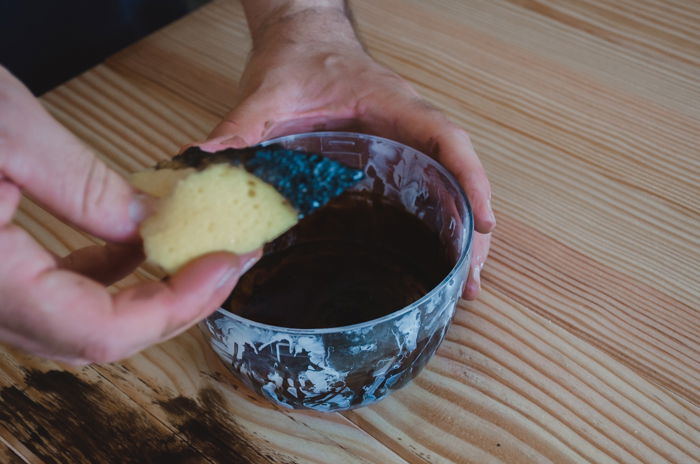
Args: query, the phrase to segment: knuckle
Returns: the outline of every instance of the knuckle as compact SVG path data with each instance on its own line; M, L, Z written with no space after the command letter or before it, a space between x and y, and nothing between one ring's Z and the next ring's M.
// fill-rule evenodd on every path
M105 199L105 194L109 186L109 172L107 166L95 157L89 154L90 164L87 173L84 179L82 191L78 198L78 209L81 217L88 218L103 211L102 205Z
M101 338L93 339L85 343L82 348L78 359L86 362L103 363L110 363L118 360L122 358L121 348L111 337L102 337Z
M392 75L393 80L392 84L396 86L397 89L404 92L413 97L420 99L420 95L414 86L409 82L397 75Z
M445 116L445 122L446 132L452 135L465 138L467 142L471 142L469 134L464 128L458 125L452 121Z
M471 137L468 131L461 127L453 123L451 123L457 133L463 137L470 143L472 142Z
M6 173L8 170L8 164L14 155L21 151L21 147L17 143L10 130L0 121L0 178L2 177L2 173ZM3 97L0 93L0 107L3 107Z

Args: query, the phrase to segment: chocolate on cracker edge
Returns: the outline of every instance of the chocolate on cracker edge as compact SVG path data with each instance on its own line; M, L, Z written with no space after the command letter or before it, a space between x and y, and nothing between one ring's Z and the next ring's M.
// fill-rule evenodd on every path
M242 167L247 171L271 185L287 199L302 217L322 206L362 179L364 175L363 171L351 168L321 155L286 149L277 143L266 146L258 146L239 149L229 148L213 153L204 151L197 147L191 147L171 160L158 163L158 168L176 168L191 167L200 170L212 164L223 163Z

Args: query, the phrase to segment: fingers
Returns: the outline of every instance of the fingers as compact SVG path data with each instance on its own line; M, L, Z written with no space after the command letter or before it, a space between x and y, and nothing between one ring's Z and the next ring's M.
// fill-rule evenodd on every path
M0 173L0 227L1 227L9 223L13 218L21 197L21 192L17 186L7 179L4 179Z
M259 255L239 257L228 253L215 253L196 260L187 265L168 281L148 283L127 289L114 297L114 316L110 322L109 329L111 343L102 344L98 341L81 357L99 362L109 362L129 356L152 344L161 342L179 334L198 322L217 309L230 293L241 275L258 259Z
M466 132L452 123L438 110L422 100L417 100L413 94L399 91L381 99L375 98L363 101L360 110L362 119L368 131L397 140L414 147L436 158L453 174L465 191L471 204L475 223L475 232L469 272L463 295L467 299L475 299L478 295L481 284L481 272L489 251L491 237L490 232L495 228L496 220L492 210L490 185L483 167Z
M132 272L145 259L141 245L108 243L104 246L91 246L77 250L58 260L58 266L63 269L81 274L105 285L110 285L122 279Z
M481 285L481 271L485 263L490 248L491 234L483 234L475 232L472 246L472 254L467 281L463 294L463 298L470 300L476 299L479 293Z
M495 226L496 220L491 207L491 194L490 185L484 169L478 157L466 132L453 126L449 126L444 133L435 138L437 158L449 171L453 173L466 192L471 204L474 216L476 230L483 234L491 232Z
M490 185L484 169L466 132L452 123L439 111L423 101L399 93L392 95L388 101L374 100L363 105L362 112L369 131L394 139L416 148L438 159L456 178L467 194L474 214L476 230L481 233L489 233L495 226L496 221L491 206L491 194Z
M282 109L286 106L293 106L283 94L279 100L275 100L268 95L264 97L250 97L242 102L231 112L224 119L212 132L209 140L199 145L203 150L213 152L229 147L238 148L255 145L271 138L292 134L313 131L319 131L358 130L360 126L354 114L346 110L338 112L334 110L314 107L292 111Z
M50 116L47 112L23 85L6 71L0 74L0 97L4 107L0 114L0 173L34 198L60 216L94 234L111 241L121 241L133 239L142 213L138 203L133 201L133 191L125 180L101 161L79 140Z
M231 291L241 274L259 258L260 253L239 257L226 253L218 253L206 256L190 263L168 281L143 283L112 295L99 283L82 275L58 268L53 258L22 230L16 226L8 225L0 230L0 315L0 341L10 343L31 352L55 359L80 361L109 362L127 357L151 344L162 341L183 331L216 309Z
M33 324L32 329L43 326L44 334L32 334L29 338L33 340L49 337L53 347L52 351L45 348L39 352L51 358L81 362L112 362L128 357L152 344L161 342L189 328L218 307L232 290L239 277L250 266L249 262L227 253L216 253L193 261L169 280L164 282L150 282L131 287L111 297L100 284L81 276L64 270L56 269L39 276L32 284L34 294L46 297L28 301L23 311L39 313L45 317L41 324Z

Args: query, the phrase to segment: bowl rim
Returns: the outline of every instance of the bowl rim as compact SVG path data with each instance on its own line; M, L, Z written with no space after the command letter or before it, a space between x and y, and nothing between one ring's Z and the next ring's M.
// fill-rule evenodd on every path
M467 239L458 259L452 268L443 279L422 297L410 304L398 310L377 318L350 325L313 329L291 328L262 323L245 318L220 307L213 313L220 313L225 316L250 326L265 330L300 335L315 335L358 330L371 326L383 323L395 318L399 318L405 314L409 313L425 301L430 298L454 276L469 256L473 245L474 227L474 220L472 207L464 190L455 177L436 159L414 148L399 142L383 137L368 134L344 131L320 131L318 132L308 132L286 135L263 141L260 145L264 146L292 138L333 136L363 138L377 140L399 145L429 159L434 165L457 190L461 196L467 210L468 225L463 225L467 232Z

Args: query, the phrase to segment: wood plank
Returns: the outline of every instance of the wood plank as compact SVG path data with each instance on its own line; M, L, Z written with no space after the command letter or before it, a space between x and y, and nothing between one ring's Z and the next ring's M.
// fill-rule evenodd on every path
M170 90L194 104L208 109L221 117L232 108L235 98L236 83L243 70L251 43L242 7L239 2L223 1L214 1L205 8L200 8L181 21L172 24L106 60L106 64L115 70L136 73ZM152 66L159 62L164 66Z
M656 59L672 64L679 62L691 64L696 66L700 64L700 34L691 21L683 21L685 14L668 13L668 2L652 1L639 1L631 2L623 1L612 3L603 1L555 2L544 0L508 0L512 3L557 21L628 49L638 51ZM693 6L691 1L688 6Z
M4 441L16 439L35 456L45 463L105 463L114 462L114 457L119 456L119 462L130 463L162 462L166 460L186 463L210 462L186 442L104 380L92 368L66 369L51 362L36 360L13 352L15 366L7 366L7 357L2 358L4 371L12 368L22 371L24 378L21 384L2 384L0 391L0 422L4 427L0 432L9 432Z
M202 140L216 120L209 112L167 91L153 92L149 88L131 83L101 64L87 73L46 94L41 100L55 117L85 141L112 167L120 173L125 174L153 165L156 161L168 158L177 153L182 145L197 140Z
M504 277L493 282L493 287L503 292L579 337L588 341L639 373L700 406L700 321L695 309L670 297L657 288L606 268L584 255L561 245L554 240L542 236L534 229L504 217L509 232L497 235L500 246L494 247L493 262L504 267Z
M364 28L370 43L375 44L375 55L412 78L429 98L470 131L492 181L495 208L525 222L532 223L568 245L584 251L602 263L641 280L652 279L688 305L698 301L700 290L696 285L700 216L700 159L695 155L700 144L700 121L662 108L658 101L627 97L608 84L572 73L565 66L484 33L461 27L453 18L463 21L466 12L453 16L426 15L424 7L391 9L393 0L375 4L362 4L358 10L367 17L385 17L383 25ZM416 30L410 39L385 32L389 30ZM582 98L568 89L581 87ZM658 266L671 258L675 266ZM425 36L419 34L427 21Z
M364 2L354 2L360 28L372 53L416 84L420 91L471 132L492 180L499 223L479 302L461 305L444 345L416 382L380 404L348 413L327 415L280 410L251 395L222 365L197 329L117 364L75 369L28 357L9 349L0 350L0 456L20 456L26 462L107 462L118 454L120 462L228 462L232 457L242 462L378 463L553 462L700 462L700 289L697 285L700 254L700 114L698 4L680 0L554 2L549 0L453 0ZM125 174L174 154L182 144L203 138L234 102L236 85L250 42L239 2L217 1L115 56L102 65L46 95L43 102L57 118L91 145L113 168ZM26 198L15 220L58 255L96 241L60 222ZM107 444L97 451L95 441L79 441L92 431ZM122 285L149 277L151 270L143 268Z
M195 329L171 341L152 348L122 363L97 368L102 375L145 409L173 429L177 430L196 448L216 462L225 462L225 455L209 442L230 443L227 435L231 429L244 432L254 442L275 450L274 456L296 462L321 463L401 463L405 462L392 451L380 444L371 436L339 414L323 414L308 412L294 412L274 407L251 392L230 374L209 346L201 333ZM201 406L191 407L192 398Z
M69 369L48 361L41 361L6 348L0 367L0 372L20 373L21 381L4 381L0 385L0 422L9 428L1 438L17 441L42 462L111 462L109 456L119 456L120 462L189 462L227 462L234 457L241 463L277 462L340 463L402 463L406 462L341 415L284 411L274 407L251 393L226 370L196 328L172 341L152 348L120 364ZM87 434L93 437L79 445L76 438ZM108 442L100 449L95 448L98 442Z
M697 118L700 112L694 103L699 91L694 79L697 74L695 66L681 62L667 63L591 34L504 0L473 0L467 3L456 0L436 0L429 2L384 0L380 2L354 1L353 6L363 36L370 28L380 28L387 37L402 38L411 45L406 51L417 45L426 46L460 56L453 48L461 40L454 40L449 47L439 47L432 43L432 34L439 35L444 29L434 26L435 21L447 18L466 32L481 33L492 39L478 42L483 48L501 40L537 56L546 57L553 62L611 85L616 91L652 100L662 99L665 105ZM191 101L216 109L217 115L228 111L233 103L237 79L242 71L250 43L242 8L238 2L215 1L208 6L150 36L107 60L108 66L137 72L175 91ZM407 34L405 29L383 25L399 16L409 15L421 23ZM674 22L688 21L688 13L668 8L664 7ZM371 52L382 42L364 36ZM429 35L428 40L414 40L414 33ZM155 62L167 63L167 68L151 65ZM207 26L212 21L216 21L216 27Z
M2 385L0 396L2 407L0 419L8 428L7 439L16 439L42 462L112 462L116 455L120 462L228 462L232 459L243 464L300 462L317 463L366 463L370 462L403 463L394 453L386 449L342 416L281 412L250 393L227 372L197 331L185 340L179 339L151 349L121 365L99 366L71 369L16 353L11 363L2 365L2 370L21 369L25 377L21 384ZM79 444L80 436L90 436ZM145 366L143 373L138 366ZM102 448L96 445L105 442Z
M698 99L697 69L694 65L677 61L672 63L661 61L646 54L606 40L504 0L474 0L467 2L456 0L439 0L439 8L426 8L426 4L414 1L410 2L420 7L424 19L447 18L469 30L481 32L499 40L504 40L529 54L545 57L576 72L606 83L616 91L653 101L662 101L664 106L697 119L700 111L694 103ZM380 5L393 7L396 0L385 0ZM358 10L378 3L360 2ZM673 15L674 19L682 20L685 16L681 11ZM431 27L429 33L438 33L439 29ZM405 12L410 11L405 7L396 11Z
M9 448L26 463L31 464L43 464L46 462L32 452L20 441L18 437L12 434L4 425L0 424L0 443L1 443Z
M2 439L2 435L0 432L0 462L7 464L26 464L30 462L29 460L23 458L21 454L15 452L11 446Z
M588 342L572 337L569 332L532 311L529 305L518 304L506 292L491 290L477 303L462 305L443 345L425 373L411 385L378 405L348 413L347 417L367 430L409 461L421 459L436 463L499 462L567 463L580 462L693 462L700 454L700 408L654 384Z

